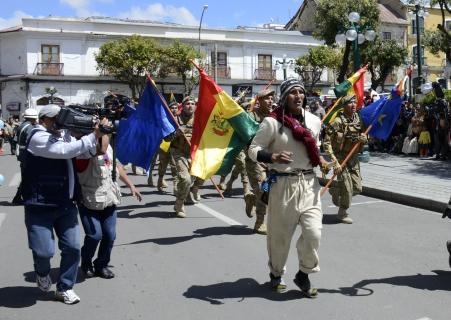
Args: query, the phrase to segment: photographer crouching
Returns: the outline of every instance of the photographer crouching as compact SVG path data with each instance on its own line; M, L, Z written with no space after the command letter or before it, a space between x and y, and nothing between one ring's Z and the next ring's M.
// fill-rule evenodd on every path
M24 167L22 185L22 192L25 209L25 222L27 230L29 247L32 251L37 285L42 291L46 292L50 290L52 283L50 276L50 260L55 253L54 230L58 239L58 245L61 252L61 259L58 279L56 285L55 298L67 304L79 303L80 299L73 289L75 283L80 259L80 231L78 221L78 211L75 201L79 193L77 179L74 168L73 159L88 152L96 147L96 141L104 135L101 131L98 124L92 126L91 132L77 140L67 131L57 129L56 120L61 108L53 104L43 106L39 113L39 124L30 134L25 150Z

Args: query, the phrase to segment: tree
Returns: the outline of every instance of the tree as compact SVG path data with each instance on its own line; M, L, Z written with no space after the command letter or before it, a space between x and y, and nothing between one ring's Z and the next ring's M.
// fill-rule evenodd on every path
M197 50L195 50L192 46L184 44L177 40L169 46L164 49L163 54L165 58L164 61L164 69L177 75L181 77L184 88L184 95L190 95L195 86L199 84L199 78L197 70L191 62L201 57Z
M362 60L369 63L369 70L371 74L371 87L374 91L380 84L383 90L385 81L389 74L397 67L401 66L404 62L408 54L407 49L403 46L399 44L394 40L382 40L378 38L373 42L369 43L363 47L361 52L362 56Z
M440 52L444 52L446 56L447 61L451 63L451 33L447 30L446 25L446 21L445 17L451 13L451 0L431 0L431 6L438 4L440 6L442 18L442 23L437 25L437 30L433 31L425 31L424 43L430 52L436 55Z
M315 38L325 41L326 45L333 46L335 43L335 36L339 33L343 33L346 29L352 27L348 19L348 14L353 11L358 12L361 17L359 24L361 26L365 26L376 30L379 22L379 10L376 0L361 0L357 1L353 0L317 0L317 8L315 16L317 31L313 33ZM339 71L338 82L344 81L349 65L349 57L351 50L352 42L346 41L342 64Z
M151 39L136 35L129 37L114 41L108 42L101 46L99 52L95 57L97 64L97 69L102 72L109 74L121 81L126 82L129 86L132 94L132 98L136 99L143 90L146 80L146 73L152 73L157 76L162 58L162 50L160 46Z
M326 69L331 69L335 70L339 67L342 56L340 52L337 50L327 46L320 46L316 47L310 48L307 54L299 57L296 60L295 72L298 74L303 82L307 87L309 91L313 91L314 87L320 80L321 76Z

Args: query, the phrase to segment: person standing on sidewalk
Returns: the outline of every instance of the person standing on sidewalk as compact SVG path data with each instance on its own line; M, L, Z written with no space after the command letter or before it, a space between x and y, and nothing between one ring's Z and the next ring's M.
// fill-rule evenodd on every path
M265 218L267 210L267 205L261 200L262 194L260 186L262 182L266 179L266 169L265 165L251 159L249 155L249 151L247 151L246 162L245 166L251 187L253 192L248 192L244 194L245 206L245 212L248 217L252 217L253 213L253 207L255 206L256 221L253 229L255 233L266 235L267 233L267 228L265 224ZM257 122L261 124L265 118L269 116L274 102L274 90L266 89L257 93L257 99L258 107L249 113L250 117Z
M54 231L58 239L58 246L61 251L61 259L55 297L67 304L74 304L80 301L79 296L72 290L76 281L80 256L80 231L78 221L78 211L75 202L79 194L79 190L73 163L73 158L85 153L95 147L97 139L104 135L97 125L91 134L82 137L78 141L67 132L55 129L56 118L60 110L59 106L52 104L43 107L39 113L39 126L31 133L25 155L22 183L22 193L25 209L25 223L27 230L29 247L32 251L37 285L41 290L46 292L50 290L52 284L50 276L50 261L55 252Z
M446 218L447 217L451 219L451 196L450 199L448 203L447 207L446 207L444 212L442 218ZM446 244L447 249L449 254L449 265L451 269L451 240L448 240Z
M269 175L266 181L270 184L268 199L268 215L267 246L269 258L270 282L272 290L279 292L285 292L287 287L282 277L284 273L292 237L298 224L303 229L297 244L299 270L295 277L294 282L306 296L313 298L317 296L317 289L311 287L309 274L320 271L318 253L321 236L323 214L321 209L320 186L313 168L319 165L327 168L327 162L320 156L318 144L321 127L320 119L304 109L306 104L305 90L303 85L296 79L287 79L280 86L281 94L279 106L268 117L264 118L251 144L248 152L249 156L253 161L267 163L269 170Z
M97 147L90 150L90 157L81 156L76 159L76 167L81 188L81 198L78 204L80 216L85 234L84 243L81 249L81 269L87 278L97 276L106 279L114 278L114 274L108 267L115 238L116 238L116 222L117 216L116 207L120 202L121 196L120 189L116 181L112 180L113 162L113 151L109 143L109 137L105 135L98 142ZM122 166L117 164L116 169L119 175L120 180L124 182L130 189L132 196L136 197L138 201L142 201L142 196L127 176ZM98 246L99 248L96 260L92 261Z
M367 141L367 137L363 134L364 126L359 116L356 112L356 100L355 96L347 96L342 98L343 110L326 129L326 132L323 144L324 151L328 154L333 162L334 173L337 175L338 185L329 189L332 199L333 204L339 207L338 214L338 219L341 223L352 224L353 222L347 211L351 204L352 198L355 195L361 193L362 189L360 169L360 164L358 158L358 152L354 153L343 169L340 165L356 143L360 142L361 150Z

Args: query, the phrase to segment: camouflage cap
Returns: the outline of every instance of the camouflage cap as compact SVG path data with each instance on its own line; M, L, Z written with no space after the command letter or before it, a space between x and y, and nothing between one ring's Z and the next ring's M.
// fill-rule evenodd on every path
M182 101L183 106L186 102L191 101L196 102L195 98L192 96L186 96Z
M344 97L343 97L341 101L344 105L351 102L356 102L357 100L356 96L354 95L349 95Z
M257 99L259 99L267 96L272 95L274 96L275 92L274 90L269 89L265 89L260 91L257 93Z

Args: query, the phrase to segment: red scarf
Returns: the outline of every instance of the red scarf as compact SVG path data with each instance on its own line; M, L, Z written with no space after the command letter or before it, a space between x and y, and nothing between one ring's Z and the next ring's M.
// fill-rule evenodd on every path
M270 116L275 119L279 122L284 126L291 129L294 139L301 142L305 145L311 164L315 167L320 164L320 155L319 150L316 144L316 140L308 129L302 126L298 119L296 119L293 115L284 112L283 107L278 107L271 112Z

